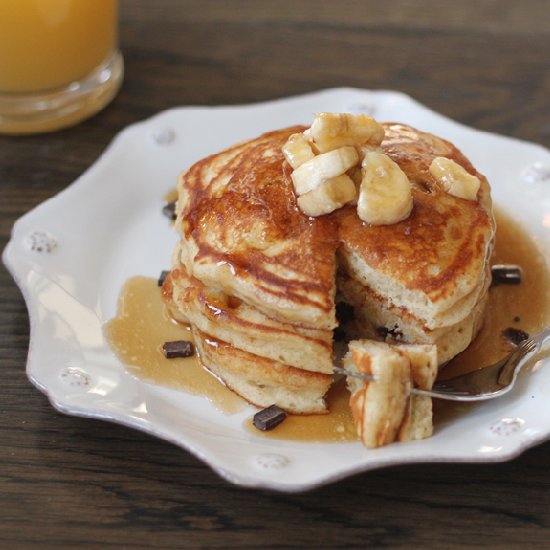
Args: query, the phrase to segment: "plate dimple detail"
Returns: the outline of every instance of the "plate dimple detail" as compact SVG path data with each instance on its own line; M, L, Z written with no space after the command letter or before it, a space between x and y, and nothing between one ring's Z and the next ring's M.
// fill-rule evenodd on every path
M41 253L51 253L57 248L58 244L57 239L52 235L47 232L43 231L35 231L28 235L25 240L25 244L29 250L34 252Z
M74 368L66 368L61 372L60 377L63 382L67 385L71 387L85 387L89 386L91 381L90 376L86 373Z
M522 176L525 181L529 183L535 184L545 182L550 182L550 165L539 161L537 161L523 169Z
M518 432L522 429L524 424L524 420L520 418L503 418L491 425L490 430L494 434L502 436L508 436Z
M169 128L158 129L153 131L150 136L154 143L164 146L173 143L176 137L176 132Z
M262 470L269 471L275 471L283 469L287 467L290 461L286 456L280 454L272 453L265 453L267 454L262 454L255 457L254 462L257 467Z

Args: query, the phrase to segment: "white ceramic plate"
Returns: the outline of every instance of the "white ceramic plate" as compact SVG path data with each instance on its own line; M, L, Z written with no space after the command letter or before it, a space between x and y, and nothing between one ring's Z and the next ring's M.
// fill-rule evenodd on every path
M494 202L523 224L550 259L550 153L539 146L466 128L428 109L399 92L334 89L297 97L247 106L206 108L180 108L163 112L120 133L99 160L69 188L18 220L2 257L25 296L31 322L31 341L27 369L30 380L48 396L54 407L65 413L114 421L166 439L192 452L227 480L239 484L291 492L303 490L362 471L394 464L445 461L499 461L509 459L550 436L550 368L541 369L521 382L519 389L507 397L480 405L438 427L432 439L367 450L358 443L308 443L271 440L255 436L242 428L243 421L253 413L252 407L232 416L221 414L208 400L141 381L128 373L113 354L103 336L102 324L114 316L118 294L125 281L133 275L157 276L167 266L177 237L161 213L164 195L174 187L177 174L198 159L259 133L297 123L309 124L315 111L366 112L381 120L401 121L452 140L492 182Z

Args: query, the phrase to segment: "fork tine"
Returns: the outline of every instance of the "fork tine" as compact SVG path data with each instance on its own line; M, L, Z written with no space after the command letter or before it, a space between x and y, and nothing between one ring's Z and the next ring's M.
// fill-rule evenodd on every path
M549 330L545 329L532 337L522 342L508 357L499 372L497 381L500 385L505 386L513 383L517 375L521 370L533 352L538 352L546 339L550 334Z

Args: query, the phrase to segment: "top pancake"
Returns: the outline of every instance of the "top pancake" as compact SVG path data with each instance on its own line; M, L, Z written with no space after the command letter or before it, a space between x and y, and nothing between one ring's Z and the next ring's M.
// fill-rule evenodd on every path
M188 273L208 286L213 286L256 306L275 317L317 328L331 328L335 327L334 304L335 252L337 244L337 230L329 219L310 219L298 210L290 176L291 169L284 160L281 149L289 134L303 128L292 128L282 131L269 133L222 153L207 158L194 165L179 179L178 221L183 237L181 260Z
M183 237L179 260L191 275L205 284L219 289L265 311L268 315L304 326L326 329L335 327L334 305L336 250L340 249L339 260L349 275L388 300L392 306L405 309L424 321L429 328L457 321L467 315L486 286L486 268L494 232L489 187L486 180L451 143L401 124L385 124L386 136L381 147L401 168L411 180L414 205L411 215L401 222L386 226L372 226L361 221L352 205L328 215L310 219L298 209L291 179L291 169L280 150L290 134L306 129L295 127L269 133L198 162L180 176L177 224ZM430 162L437 156L449 157L482 180L477 202L456 198L442 190L429 171Z

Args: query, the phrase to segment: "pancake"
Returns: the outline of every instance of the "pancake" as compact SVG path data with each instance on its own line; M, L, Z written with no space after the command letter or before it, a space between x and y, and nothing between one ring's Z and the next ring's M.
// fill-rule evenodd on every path
M238 348L294 367L315 372L332 374L332 331L315 329L279 321L268 317L261 311L237 298L230 296L219 290L208 287L196 279L188 276L184 266L172 270L165 288L170 288L177 313L204 333Z
M322 414L328 412L324 398L333 380L332 375L311 372L295 368L267 358L244 351L212 337L193 327L194 339L201 363L209 370L223 381L226 386L253 404L261 408L276 404L281 408L293 414Z
M384 124L385 136L379 149L396 162L412 184L413 209L408 217L390 225L373 225L360 221L354 204L315 218L305 215L298 206L291 176L292 170L281 151L289 136L306 129L298 126L268 133L197 162L179 177L176 227L182 238L174 252L172 270L163 292L176 317L188 320L193 328L201 361L235 391L259 407L275 404L291 412L316 413L326 410L323 397L330 384L333 358L332 331L338 324L334 308L337 300L353 306L356 320L344 327L350 338L368 338L417 344L437 344L441 364L467 347L481 326L490 278L488 267L494 233L489 184L454 145L437 137L401 124ZM447 193L429 170L432 160L441 156L451 159L481 181L476 200L466 200Z

